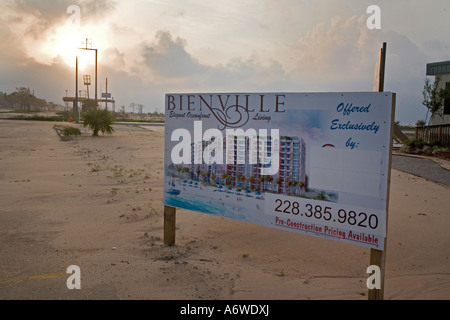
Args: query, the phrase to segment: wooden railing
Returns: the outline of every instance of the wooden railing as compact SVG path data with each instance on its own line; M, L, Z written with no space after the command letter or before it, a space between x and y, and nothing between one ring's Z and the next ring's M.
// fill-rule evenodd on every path
M426 142L429 143L434 140L439 140L443 147L450 147L450 123L445 125L419 126L415 128L415 135L416 139L422 139Z

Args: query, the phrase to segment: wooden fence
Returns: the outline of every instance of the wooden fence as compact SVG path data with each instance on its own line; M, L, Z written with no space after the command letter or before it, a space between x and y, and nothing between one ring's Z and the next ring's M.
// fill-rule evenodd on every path
M450 123L445 125L419 126L415 128L415 137L423 140L428 143L434 140L439 140L443 147L450 147Z

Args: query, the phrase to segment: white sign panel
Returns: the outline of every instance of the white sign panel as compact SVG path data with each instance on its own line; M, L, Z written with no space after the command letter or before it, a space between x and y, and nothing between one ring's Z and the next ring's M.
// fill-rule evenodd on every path
M391 127L394 93L277 93L167 94L165 112L165 164L164 205L216 215L282 229L343 241L376 249L383 250L386 233L386 216L390 152Z

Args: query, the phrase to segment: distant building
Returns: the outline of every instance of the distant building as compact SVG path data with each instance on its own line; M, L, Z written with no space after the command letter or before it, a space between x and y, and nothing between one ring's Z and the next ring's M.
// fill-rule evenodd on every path
M439 79L439 88L445 89L446 88L450 88L450 61L446 61L442 62L430 63L427 65L426 76L434 76ZM433 125L450 124L450 97L446 97L443 108L439 112L439 114L434 114L431 118L430 122L432 126Z

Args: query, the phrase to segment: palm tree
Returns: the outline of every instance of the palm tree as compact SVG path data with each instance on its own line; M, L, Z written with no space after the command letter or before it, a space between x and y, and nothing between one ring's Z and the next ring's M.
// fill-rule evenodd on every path
M236 177L237 181L242 183L242 181L243 183L246 179L245 175L241 174L238 174ZM241 186L242 186L242 184L238 184Z
M265 176L260 176L258 180L259 182L259 188L260 192L263 192L264 190L264 186Z
M304 192L305 184L303 181L298 181L297 180L296 185L299 189L297 190L299 190L298 195L302 194Z
M247 181L249 185L249 189L252 190L254 189L255 178L254 175L251 175L248 179L247 177Z
M200 176L201 174L203 182L208 183L209 183L210 173L209 171L201 171Z
M95 109L91 109L83 115L84 119L84 127L88 127L93 130L93 135L97 137L100 130L104 135L104 133L111 134L114 132L114 128L111 126L114 121L114 115L106 110Z
M295 184L295 181L291 179L287 181L288 190L288 194L291 194L292 188L291 190L292 186L296 185Z
M225 184L226 183L226 179L228 175L227 173L222 173L221 175L221 179L225 180ZM222 184L223 184L222 180L221 183Z
M227 174L226 173L225 181L227 186L231 186L232 178L232 176Z

